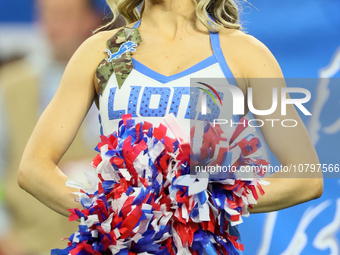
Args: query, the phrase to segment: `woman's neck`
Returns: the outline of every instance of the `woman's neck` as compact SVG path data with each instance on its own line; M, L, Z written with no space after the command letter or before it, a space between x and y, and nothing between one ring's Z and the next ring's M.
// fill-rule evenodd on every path
M182 31L187 31L188 28L197 30L198 28L202 28L197 20L195 10L196 10L196 6L193 0L145 0L145 8L142 15L142 24L141 26L144 30L144 27L154 31L160 33L164 36L171 38L175 38L178 33Z

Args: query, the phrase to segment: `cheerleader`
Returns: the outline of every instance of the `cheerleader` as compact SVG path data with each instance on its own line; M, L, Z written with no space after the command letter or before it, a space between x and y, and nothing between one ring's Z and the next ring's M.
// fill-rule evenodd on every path
M98 208L98 204L94 201L87 205L87 212L82 212L84 204L74 193L79 193L79 188L65 186L68 179L58 167L58 163L72 142L86 114L94 101L98 105L101 125L102 141L101 145L106 144L106 150L110 150L111 142L115 139L126 139L123 134L129 130L130 120L144 125L138 127L144 136L148 136L149 124L153 125L153 138L162 142L166 151L166 143L175 137L179 143L178 150L183 151L184 136L190 133L190 119L201 121L200 113L190 110L188 96L191 96L190 78L223 78L246 94L249 87L253 89L253 103L256 109L269 109L272 104L272 88L285 88L283 76L278 64L268 49L255 38L242 32L240 28L237 3L232 0L214 1L210 0L106 0L116 18L120 13L130 25L114 30L98 32L82 44L72 57L65 71L57 93L40 118L26 147L20 164L18 182L20 186L50 208L66 216L72 211L74 218L82 218L80 233L92 233L88 217L92 206ZM115 228L106 232L100 228L97 237L91 237L87 243L71 238L71 248L58 254L66 254L73 249L81 250L80 246L90 254L135 254L148 252L144 254L202 254L202 249L208 254L237 254L241 247L232 227L240 222L239 218L233 223L232 212L212 205L215 198L211 187L207 192L210 205L193 213L195 207L187 209L179 202L164 226L171 225L168 232L162 234L156 242L157 228L149 221L144 232L140 233L142 217L131 227L134 231L127 233L124 221L136 207L124 207L115 212L107 208L112 213L111 224ZM252 213L270 212L293 206L320 197L323 189L322 174L305 169L305 178L289 178L289 173L276 173L269 179L270 185L264 186L255 185L253 195L257 188L263 195L258 198L256 204L239 202L239 215L248 210ZM279 125L263 125L260 129L268 146L283 166L306 164L319 164L318 158L307 131L293 105L288 105L286 115L281 117L280 107L268 116L254 115L258 121L290 119L296 120L297 126L291 129ZM169 203L176 203L176 199L187 197L187 193L174 199L171 194L180 181L169 184L163 172L161 184L167 185L168 189L154 186L144 183L138 192L152 192L151 198L142 202L149 205L142 207L141 213L147 215L145 208L151 208L149 213L157 211L155 203L161 204L162 198L157 196L169 197ZM136 158L128 159L127 152L119 160L111 159L113 170L121 164L129 173L120 170L118 176L128 183L135 178L134 188L125 190L126 198L134 194L137 200L137 183L146 178L145 173L136 166ZM221 102L216 119L224 114L233 118L231 109L225 99L220 98ZM105 177L96 194L114 191L116 186L104 187ZM166 134L162 128L166 126L172 131L173 136L165 139ZM155 231L150 243L146 241L146 231ZM225 213L228 224L221 226L221 210ZM92 227L105 222L108 218L100 218ZM104 160L103 147L98 146L101 153L100 161ZM117 217L122 217L122 223L113 223ZM103 137L109 137L115 131L120 131L109 140ZM159 170L155 156L152 163ZM183 233L188 233L189 239L185 241ZM207 222L213 222L217 225L209 227ZM99 167L100 162L94 162L95 167ZM196 206L204 204L199 199ZM93 240L100 235L102 240ZM135 141L142 142L137 136ZM144 246L138 240L148 244ZM150 150L154 145L148 144ZM135 202L135 206L143 204ZM136 233L141 235L138 239Z

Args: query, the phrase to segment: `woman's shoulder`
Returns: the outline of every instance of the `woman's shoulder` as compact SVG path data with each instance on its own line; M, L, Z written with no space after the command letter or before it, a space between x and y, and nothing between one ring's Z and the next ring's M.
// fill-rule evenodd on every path
M259 40L253 36L246 33L242 31L234 29L222 29L220 32L221 48L226 58L231 61L233 66L237 69L239 69L240 76L243 78L256 77L281 77L282 75L281 70L275 58L269 49Z
M91 36L87 39L81 44L73 55L68 64L66 68L65 73L73 73L74 79L82 79L83 76L88 76L89 79L96 82L95 75L97 69L99 64L104 60L107 55L105 51L107 48L107 42L120 28L112 30L99 32ZM97 86L95 86L95 87L97 91Z
M91 70L95 69L98 65L107 55L105 51L107 48L107 41L121 28L117 28L112 30L99 32L91 36L82 43L74 54L70 61L70 65L77 63L77 65L84 69Z
M117 28L115 29L106 31L102 31L95 34L91 36L86 40L84 42L81 46L81 47L91 51L92 52L103 52L107 47L107 41L118 32L121 28Z
M101 31L96 33L90 37L88 39L89 43L98 43L101 45L102 45L104 41L104 45L106 45L106 42L111 38L120 30L124 27L129 27L131 28L137 23L135 22L131 23L126 25L127 26L119 27L114 29Z
M250 45L248 46L260 47L265 46L260 41L253 36L249 34L248 34L244 31L238 29L234 29L224 28L219 31L220 36L222 40L227 40L230 42L240 43Z

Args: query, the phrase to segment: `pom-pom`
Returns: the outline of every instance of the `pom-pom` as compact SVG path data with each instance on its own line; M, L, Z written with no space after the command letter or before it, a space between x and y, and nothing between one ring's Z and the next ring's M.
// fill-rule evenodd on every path
M53 250L51 254L67 255L104 254L172 254L238 254L237 250L243 250L243 245L238 242L238 233L236 225L242 223L242 216L249 216L247 208L256 203L258 196L256 188L262 193L260 177L264 175L264 170L260 167L269 163L259 157L261 144L259 139L253 134L255 130L247 125L247 121L243 119L245 125L235 127L225 131L219 125L213 126L207 122L202 122L191 129L191 142L186 138L172 116L166 116L165 121L169 126L154 127L148 122L135 124L130 116L125 115L119 126L118 134L114 133L108 136L101 136L101 141L96 148L99 153L92 162L96 173L88 173L87 177L93 188L85 189L79 184L69 181L67 185L81 189L78 195L85 210L70 209L70 220L81 220L78 231L69 238L68 248L61 250ZM166 136L169 127L177 139Z

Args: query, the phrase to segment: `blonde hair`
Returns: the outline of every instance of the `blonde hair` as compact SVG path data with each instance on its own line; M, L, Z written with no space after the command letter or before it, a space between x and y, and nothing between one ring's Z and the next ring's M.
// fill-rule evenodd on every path
M196 5L196 15L199 21L200 21L210 30L214 31L218 31L224 27L228 28L237 29L241 28L239 21L239 5L237 0L193 0ZM123 16L127 23L135 22L139 20L144 8L144 0L106 0L107 3L111 10L113 14L113 19L107 24L103 27L104 29L112 25L112 23L118 18L119 14ZM141 6L141 12L138 11L138 6Z

